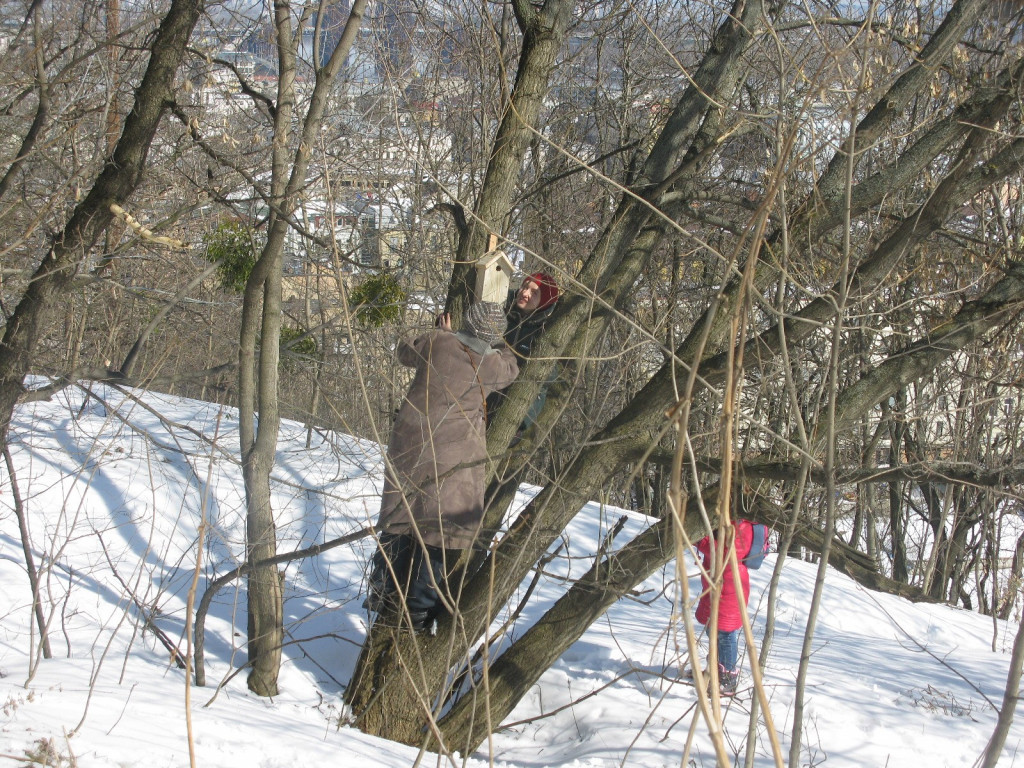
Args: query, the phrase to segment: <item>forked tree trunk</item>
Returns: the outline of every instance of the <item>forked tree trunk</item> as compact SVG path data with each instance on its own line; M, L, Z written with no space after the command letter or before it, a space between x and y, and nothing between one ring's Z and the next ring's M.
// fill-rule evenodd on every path
M513 7L524 39L510 104L498 128L481 192L467 229L461 233L446 309L458 317L471 297L473 263L485 251L489 232L501 233L520 174L524 152L534 134L554 63L574 6L570 0L548 0L538 7L527 0L513 0ZM367 637L345 698L357 718L356 723L364 732L411 744L419 744L429 732L425 726L437 698L443 697L439 689L453 659L444 635L449 629L443 625L438 637L413 639L407 632L387 628L388 622L376 622ZM467 642L460 627L456 655L465 652Z
M239 344L239 434L247 508L247 561L265 561L276 555L276 529L271 501L270 474L274 465L280 416L278 402L278 374L282 317L282 269L284 245L299 193L305 185L312 147L316 146L330 90L360 26L366 0L355 0L343 33L327 64L318 69L308 108L297 136L293 126L296 101L296 44L291 3L274 3L279 72L269 199L271 206L266 243L246 284ZM273 565L253 568L248 575L248 650L251 669L247 681L250 690L264 696L276 695L283 636L283 578Z

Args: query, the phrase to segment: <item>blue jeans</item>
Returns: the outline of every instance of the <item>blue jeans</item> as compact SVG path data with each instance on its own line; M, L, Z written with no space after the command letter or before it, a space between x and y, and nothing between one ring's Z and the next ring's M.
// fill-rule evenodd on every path
M718 630L717 639L718 663L728 671L736 671L738 662L738 646L740 629L729 631Z

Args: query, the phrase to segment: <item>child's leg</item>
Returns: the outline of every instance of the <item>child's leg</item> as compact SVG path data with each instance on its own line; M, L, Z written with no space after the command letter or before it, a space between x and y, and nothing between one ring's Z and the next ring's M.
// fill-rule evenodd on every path
M725 631L719 630L717 636L718 662L726 671L733 672L737 670L738 660L738 642L740 629L729 631Z
M738 642L740 629L726 632L719 630L717 640L719 659L719 673L720 693L724 696L732 696L736 693L738 681Z

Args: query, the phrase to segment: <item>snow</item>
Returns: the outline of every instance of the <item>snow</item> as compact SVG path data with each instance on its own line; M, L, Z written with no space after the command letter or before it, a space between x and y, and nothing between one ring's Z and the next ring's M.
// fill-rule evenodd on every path
M679 766L695 711L695 692L679 675L687 660L671 565L648 580L636 594L619 602L548 670L499 731L473 755L440 757L366 735L344 723L342 697L367 627L360 591L371 540L344 545L286 567L286 636L278 697L256 698L245 687L244 593L234 583L216 594L206 624L206 687L191 686L152 627L186 655L186 604L198 560L198 598L212 579L237 565L244 537L243 488L237 460L237 414L229 408L151 393L94 386L70 389L50 402L22 406L12 427L11 452L41 581L53 659L41 659L31 624L31 595L8 476L0 488L0 709L3 713L0 755L17 762L81 767L158 768L190 764L186 713L190 714L196 765L229 768L272 768L339 761L348 768L424 764L462 766ZM965 766L981 756L997 719L1016 626L950 607L918 604L867 590L830 571L817 624L805 702L801 764L837 766ZM352 533L375 519L381 475L379 446L341 435L308 434L300 424L282 424L274 485L281 553ZM774 645L764 674L785 760L792 727L795 681L816 565L790 560L781 577ZM565 537L569 549L544 570L537 597L516 628L517 634L565 589L560 577L584 573L591 554L620 515L629 517L621 542L647 524L640 515L591 504L576 518ZM749 674L743 673L740 696L725 705L726 743L742 762L751 700ZM765 597L775 555L751 575L755 637L764 634ZM698 721L690 765L715 765L705 723ZM1001 764L1017 765L1024 727L1013 725ZM773 765L763 722L756 737L758 766Z

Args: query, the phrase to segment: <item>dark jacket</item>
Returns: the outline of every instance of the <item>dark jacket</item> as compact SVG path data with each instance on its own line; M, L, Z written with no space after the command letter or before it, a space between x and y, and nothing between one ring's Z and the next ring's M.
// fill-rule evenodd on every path
M554 310L555 305L529 313L522 313L515 304L517 291L510 291L506 307L507 326L504 336L506 343L515 352L520 364L531 356L534 346L544 330L546 324ZM524 419L521 430L533 423L545 403L547 385L544 384L537 398ZM502 403L505 397L504 388L488 397L486 405L488 421Z
M554 310L555 305L529 313L524 313L514 304L514 294L506 313L508 323L504 337L509 346L514 350L519 357L524 359L531 356L535 343L543 332L547 321Z
M718 616L718 631L732 631L740 628L743 624L731 566L724 573ZM735 527L734 545L736 549L740 580L743 590L744 605L748 602L750 589L748 568L742 562L749 552L752 544L752 524L745 520L737 520ZM696 612L696 620L703 625L709 624L711 617L711 600L707 581L702 575L702 589L704 593L699 602ZM710 572L712 561L712 550L717 545L713 537L704 537L697 545L697 550L702 556L705 568Z
M435 330L398 346L397 356L400 363L416 369L415 377L395 420L388 447L386 472L378 528L388 534L412 534L421 538L426 545L451 549L466 549L474 543L483 514L486 451L484 405L488 393L511 384L518 372L515 356L506 346L499 351L464 342L460 334Z

